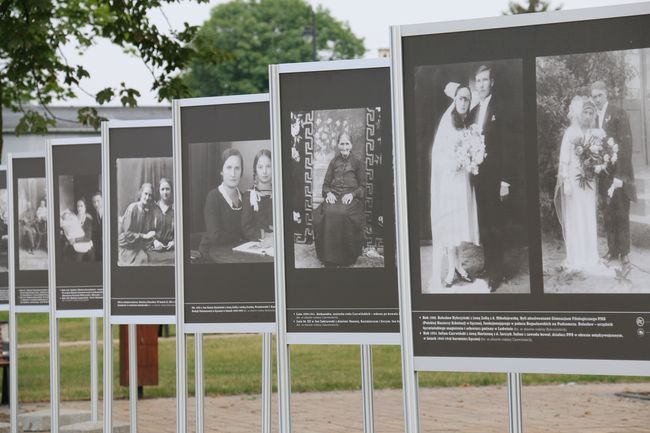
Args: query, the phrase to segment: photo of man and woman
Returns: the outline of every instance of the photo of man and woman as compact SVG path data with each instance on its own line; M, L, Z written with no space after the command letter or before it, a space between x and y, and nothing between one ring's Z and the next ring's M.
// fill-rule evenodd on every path
M514 60L426 66L416 67L416 150L422 157L417 162L416 175L418 184L421 288L423 294L455 293L528 293L530 289L526 208L526 186L524 157L522 61Z
M172 185L173 166L171 158L159 157L157 158L118 158L117 162L118 250L118 266L174 266L174 209Z
M48 210L47 210L45 178L19 178L17 183L18 225L19 270L48 270L47 218Z
M648 235L650 224L650 167L648 163L650 123L644 97L648 92L648 71L645 66L650 56L650 49L610 51L537 58L537 112L541 226L545 293L650 293L650 243Z
M272 173L271 144L269 140L208 143L190 143L189 154L191 171L190 204L192 211L190 217L190 239L191 259L193 263L239 263L272 262L274 254L273 240Z
M59 201L60 233L63 247L62 252L63 261L69 263L95 261L102 261L102 238L103 198L100 189L100 176L86 175L62 175L58 177L59 189Z
M296 268L347 267L355 268L384 268L384 261L382 184L383 162L381 136L381 109L377 107L304 111L291 113L291 163L289 167L292 185L288 193L288 202L292 207L294 234L294 263Z

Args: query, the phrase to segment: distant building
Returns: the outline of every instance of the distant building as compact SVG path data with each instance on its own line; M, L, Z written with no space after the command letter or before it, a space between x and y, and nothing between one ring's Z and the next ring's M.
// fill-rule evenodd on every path
M80 124L77 120L77 113L80 107L68 106L66 107L50 107L50 111L58 118L66 120L59 120L55 127L49 128L48 135L39 135L27 134L19 136L15 136L15 129L22 115L3 108L3 127L2 132L4 143L1 156L3 165L7 163L7 153L36 152L45 151L46 141L50 139L99 135L100 131ZM119 107L95 107L100 115L108 120L117 119L121 120L162 119L171 119L171 106L144 106L135 108ZM39 111L44 111L40 107L27 107Z

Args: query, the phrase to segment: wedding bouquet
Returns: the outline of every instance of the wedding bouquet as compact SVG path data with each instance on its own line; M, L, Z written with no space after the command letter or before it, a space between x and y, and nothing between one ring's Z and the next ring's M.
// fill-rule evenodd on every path
M487 155L485 151L484 135L481 134L480 128L476 125L471 125L470 127L462 131L461 137L454 149L457 170L464 170L474 175L478 174L480 165L485 159Z
M579 159L581 171L577 176L580 185L583 189L591 187L590 183L600 175L607 174L607 169L617 161L618 157L618 145L612 137L607 137L605 131L601 129L592 129L588 137L578 139L575 143L575 152Z

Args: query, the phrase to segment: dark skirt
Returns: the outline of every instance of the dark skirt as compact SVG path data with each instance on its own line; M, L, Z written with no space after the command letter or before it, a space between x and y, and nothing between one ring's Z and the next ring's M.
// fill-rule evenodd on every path
M354 264L362 252L364 210L362 201L355 199L348 205L342 204L340 199L334 204L323 203L313 212L314 241L318 259L325 264L349 266Z

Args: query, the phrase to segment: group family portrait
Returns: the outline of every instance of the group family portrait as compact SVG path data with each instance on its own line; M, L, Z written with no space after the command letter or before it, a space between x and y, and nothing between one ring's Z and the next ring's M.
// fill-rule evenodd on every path
M62 175L58 177L59 191L59 205L61 252L63 261L69 263L102 261L102 240L103 198L100 189L100 175Z
M417 178L420 249L421 291L425 294L448 293L529 293L528 244L524 163L522 65L521 60L503 60L494 62L453 64L417 67L415 75L416 97L416 136L415 151L418 156L414 169Z
M47 222L48 211L47 207L45 178L19 178L17 183L18 227L19 270L48 270L48 263Z
M648 115L639 101L646 92L640 60L648 54L648 49L589 53L537 58L538 145L545 293L650 293L650 275L646 265L650 259L650 247L648 239L647 196L648 173L647 148L648 142L644 125Z
M172 158L159 157L155 158L117 158L117 165L118 253L118 266L174 266L174 216L173 183L172 179L173 171Z
M272 262L274 257L272 190L273 180L272 171L271 140L249 140L245 141L207 143L191 143L189 147L190 171L190 201L191 212L189 216L191 261L198 264L215 263L241 263Z
M287 203L291 206L294 244L294 268L348 267L369 268L384 267L383 216L384 209L382 201L383 173L381 107L303 111L290 113L291 133L290 141L291 163L289 173L291 185L289 189Z

